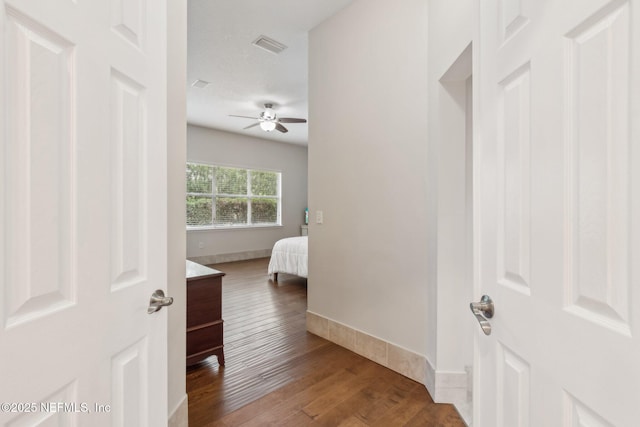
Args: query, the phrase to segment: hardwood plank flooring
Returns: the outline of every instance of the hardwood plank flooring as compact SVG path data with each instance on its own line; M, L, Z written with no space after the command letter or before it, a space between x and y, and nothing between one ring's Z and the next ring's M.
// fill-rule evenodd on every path
M434 404L424 386L328 341L306 332L306 279L280 273L278 283L271 282L266 274L268 258L219 264L212 266L224 273L222 294L226 367L220 367L215 356L187 370L187 390L189 398L189 426L194 427L223 426L342 426L429 426L456 427L465 425L451 405Z

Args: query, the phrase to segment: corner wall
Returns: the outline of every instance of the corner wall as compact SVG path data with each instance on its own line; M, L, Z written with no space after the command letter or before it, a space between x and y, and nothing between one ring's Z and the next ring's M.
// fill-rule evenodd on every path
M385 344L402 348L426 359L424 383L434 397L451 402L467 391L466 359L474 343L459 331L474 319L467 313L469 300L464 275L456 274L456 253L467 247L455 218L464 220L465 197L454 196L465 183L464 128L448 128L444 108L456 109L456 90L464 91L464 79L461 88L444 88L440 80L472 40L477 6L475 0L410 0L392 3L381 0L358 0L310 32L310 66L309 198L310 202L308 308L311 320L307 328L323 332L325 323L339 325L339 330L365 334ZM447 141L462 136L463 149L446 146ZM316 211L323 211L323 224L315 224ZM456 181L450 181L453 167Z
M349 6L311 31L309 57L310 86L309 157L309 202L310 206L308 312L418 355L428 355L426 328L432 317L429 312L435 304L429 301L427 260L429 243L427 185L428 99L427 68L427 0L409 0L390 2L383 0L356 0ZM314 223L316 211L323 211L323 224Z
M224 230L187 230L187 258L203 264L207 264L269 256L274 243L282 238L300 235L300 227L304 221L304 210L307 206L307 147L225 132L193 125L187 125L187 161L192 162L261 169L274 170L282 172L282 227L251 228Z

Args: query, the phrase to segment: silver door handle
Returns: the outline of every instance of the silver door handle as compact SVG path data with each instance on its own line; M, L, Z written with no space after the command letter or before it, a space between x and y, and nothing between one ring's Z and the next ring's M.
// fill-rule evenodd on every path
M474 302L470 303L470 308L472 312L478 321L485 335L491 335L491 325L487 319L488 318L492 318L494 314L494 304L491 298L487 295L483 295L480 302Z
M158 289L153 293L151 297L150 302L148 309L148 314L151 314L155 312L160 310L162 307L171 305L173 302L173 297L166 297L162 290Z

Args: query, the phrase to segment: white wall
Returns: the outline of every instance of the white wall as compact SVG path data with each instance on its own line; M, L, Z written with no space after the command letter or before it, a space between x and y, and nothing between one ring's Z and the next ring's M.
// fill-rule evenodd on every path
M429 208L427 197L428 88L427 37L427 0L404 0L400 3L381 0L358 0L310 32L309 204L311 221L315 219L314 211L323 210L324 225L309 224L309 253L308 310L312 312L422 355L428 352L426 328L434 303L429 302L427 261L429 242L427 220Z
M435 373L434 384L439 373L452 373L460 386L437 395L445 399L466 392L464 366L471 363L473 318L468 311L472 286L465 271L466 182L464 110L465 82L444 84L439 81L473 39L475 6L474 0L410 0L394 3L382 0L359 0L310 32L310 96L309 201L312 220L317 209L324 212L324 224L310 224L309 311L425 356Z
M282 227L254 228L226 230L187 231L187 257L196 260L228 254L261 253L268 253L277 239L300 235L300 228L304 220L304 210L307 206L307 147L273 141L196 126L190 124L187 128L187 158L189 162L196 162L281 171L282 175Z

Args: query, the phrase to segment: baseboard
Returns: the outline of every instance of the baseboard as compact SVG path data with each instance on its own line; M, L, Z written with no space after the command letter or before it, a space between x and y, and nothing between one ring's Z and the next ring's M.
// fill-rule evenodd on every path
M453 404L463 420L467 425L471 425L471 417L472 415L470 378L472 377L470 370L462 371L437 371L428 359L426 361L426 378L425 385L434 402Z
M169 417L168 422L168 427L188 427L188 397L186 393L181 402L175 409Z
M306 317L307 330L312 333L350 350L364 357L403 375L425 385L425 386L435 403L449 403L454 405L467 425L471 425L470 396L469 378L471 374L467 371L455 372L437 371L426 357L408 350L389 342L385 341L333 320L307 310Z
M206 265L214 264L247 260L261 258L270 257L271 253L271 249L258 250L246 251L234 253L220 254L192 257L188 257L188 259L199 264Z
M423 356L350 327L307 310L306 323L308 331L348 349L358 354L420 383L425 385L425 374L426 358Z

